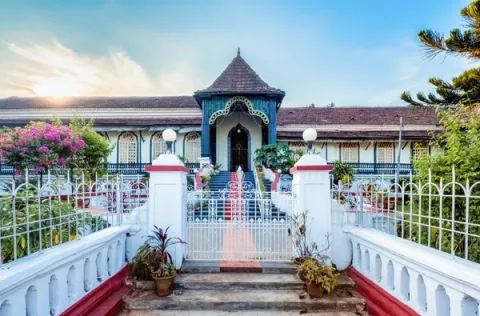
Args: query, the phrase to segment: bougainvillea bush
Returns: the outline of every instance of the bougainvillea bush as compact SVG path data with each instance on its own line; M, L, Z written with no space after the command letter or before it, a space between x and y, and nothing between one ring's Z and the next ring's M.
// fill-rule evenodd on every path
M85 146L85 142L81 138L79 133L74 132L67 126L41 122L32 122L23 128L7 129L0 133L0 152L4 163L8 164L13 166L17 174L22 172L27 168L32 168L37 171L42 171L48 168L65 166L71 157L80 149Z

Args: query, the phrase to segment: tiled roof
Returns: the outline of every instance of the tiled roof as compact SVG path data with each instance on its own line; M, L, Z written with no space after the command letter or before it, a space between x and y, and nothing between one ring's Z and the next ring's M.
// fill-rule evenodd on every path
M41 97L22 98L18 97L11 97L0 100L0 109L17 109L40 108L157 108L180 107L198 107L197 101L191 96L164 96L160 97L73 97L63 98Z
M337 140L346 139L363 139L367 140L372 139L398 139L399 135L399 131L365 131L318 131L317 134L318 134L317 139L339 139ZM429 131L425 130L421 131L402 131L402 138L406 140L422 139L429 139L433 136ZM302 132L288 131L278 131L276 136L280 139L302 139Z
M259 76L246 62L241 56L239 52L237 55L228 66L213 83L208 88L194 92L195 94L204 93L226 94L235 93L257 94L264 93L271 93L281 95L286 94L282 90L271 87L259 77Z
M153 126L172 125L189 125L200 126L201 122L201 117L190 117L168 118L161 118L163 119L146 117L144 118L126 118L95 118L95 126L124 126L147 127ZM32 120L28 119L11 119L5 120L0 117L0 128L3 126L13 127L18 126L23 126L27 124ZM69 120L62 119L67 124Z
M408 107L320 107L311 106L307 107L288 107L280 108L277 117L277 125L284 125L296 124L309 125L307 124L316 125L343 124L354 125L398 125L401 116L404 125L438 125L439 121L433 108L428 108L416 109Z

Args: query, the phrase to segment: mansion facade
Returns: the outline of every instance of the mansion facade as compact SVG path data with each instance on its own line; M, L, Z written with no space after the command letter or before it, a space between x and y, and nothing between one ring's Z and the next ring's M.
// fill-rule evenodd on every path
M312 148L330 162L338 160L351 164L357 169L373 173L392 168L399 151L401 164L410 164L412 156L427 155L430 150L427 144L433 133L442 129L433 109L413 109L406 107L318 107L313 105L305 107L282 107L285 91L268 86L238 53L230 64L208 88L194 92L193 96L153 97L80 97L58 98L45 97L25 98L13 97L0 99L0 125L9 127L22 126L33 120L47 120L55 116L66 122L75 115L95 119L95 129L116 146L108 160L111 165L147 165L167 149L161 135L163 130L170 128L176 131L177 139L173 145L173 151L194 167L201 161L209 160L222 166L222 170L233 170L240 165L245 170L250 170L254 165L254 152L263 145L278 142L288 142L292 149L306 151L306 145L302 138L302 132L309 127L316 128L318 136ZM398 143L400 117L403 121L402 143Z

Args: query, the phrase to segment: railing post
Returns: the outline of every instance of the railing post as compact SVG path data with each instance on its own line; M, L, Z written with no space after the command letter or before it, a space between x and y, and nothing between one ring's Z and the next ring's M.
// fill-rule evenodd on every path
M178 237L185 241L186 233L186 223L187 209L186 211L187 188L186 177L189 170L178 158L175 154L168 153L160 155L151 165L146 167L146 171L150 173L149 185L148 224L147 230L149 235L154 225L163 229L170 228L168 233L170 237ZM177 268L181 268L182 262L184 258L185 248L184 244L177 244L174 249L169 250L172 255Z
M332 258L332 217L329 173L333 168L333 166L328 165L324 158L319 155L311 154L306 154L300 159L290 171L293 175L292 190L295 208L294 211L297 213L308 211L308 225L307 230L311 236L306 236L318 245L319 250L327 248L322 254Z

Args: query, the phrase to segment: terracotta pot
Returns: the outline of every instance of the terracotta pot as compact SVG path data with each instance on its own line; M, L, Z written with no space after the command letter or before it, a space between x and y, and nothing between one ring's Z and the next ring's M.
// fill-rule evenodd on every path
M309 282L311 283L307 283L307 293L312 297L319 298L323 297L324 293L324 290L320 285L313 282Z
M174 286L175 274L174 276L166 277L152 277L155 283L155 289L157 296L162 297L170 295L174 288Z

